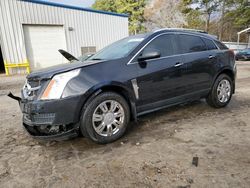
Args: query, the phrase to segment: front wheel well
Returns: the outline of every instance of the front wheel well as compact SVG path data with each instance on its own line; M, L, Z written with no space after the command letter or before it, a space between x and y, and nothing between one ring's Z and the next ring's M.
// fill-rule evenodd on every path
M121 95L126 101L128 103L130 111L130 114L131 120L136 120L136 110L135 103L131 98L128 91L122 87L118 86L112 86L114 85L110 86L110 85L108 86L104 86L98 89L98 95L99 93L108 92L114 92Z

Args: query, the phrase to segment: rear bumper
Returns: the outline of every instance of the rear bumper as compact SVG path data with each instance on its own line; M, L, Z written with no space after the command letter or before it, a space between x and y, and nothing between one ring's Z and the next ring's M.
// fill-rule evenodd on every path
M22 111L23 115L23 126L31 136L38 139L49 140L64 140L78 136L79 130L79 117L80 117L82 97L80 96L75 96L67 98L58 100L36 101L32 101L20 100L20 107Z

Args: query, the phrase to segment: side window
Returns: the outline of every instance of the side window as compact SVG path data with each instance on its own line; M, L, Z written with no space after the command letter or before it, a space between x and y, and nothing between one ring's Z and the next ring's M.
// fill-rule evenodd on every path
M218 49L212 40L204 38L201 39L206 43L207 49L207 50L211 50Z
M144 48L143 53L143 54L149 52L156 50L160 52L161 53L161 57L169 56L174 55L173 42L175 36L171 34L164 34L166 35L162 35L156 38L152 41Z
M222 43L218 41L215 41L216 45L222 50L225 50L229 48L225 47L227 46Z
M188 53L195 52L204 51L206 50L206 46L205 44L200 37L196 36L181 34L179 36L179 47L182 53Z

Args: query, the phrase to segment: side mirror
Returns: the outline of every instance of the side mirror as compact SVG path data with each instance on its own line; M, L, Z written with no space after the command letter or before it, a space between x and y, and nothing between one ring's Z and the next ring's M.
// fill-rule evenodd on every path
M141 61L149 60L150 59L159 58L161 56L160 52L155 50L156 51L147 52L138 57L138 61L140 62Z

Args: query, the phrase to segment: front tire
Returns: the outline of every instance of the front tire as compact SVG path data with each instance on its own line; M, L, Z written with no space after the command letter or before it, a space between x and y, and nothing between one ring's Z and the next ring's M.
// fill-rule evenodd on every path
M130 114L129 107L126 100L120 95L116 93L112 92L104 92L91 99L85 104L81 120L80 129L83 135L89 138L93 141L102 144L110 143L120 138L126 132L129 122L130 118Z
M233 90L233 84L232 80L229 76L225 74L220 74L222 75L219 75L214 84L206 100L209 105L215 108L221 108L227 106L231 99Z

